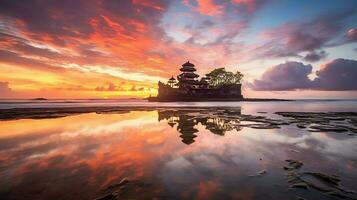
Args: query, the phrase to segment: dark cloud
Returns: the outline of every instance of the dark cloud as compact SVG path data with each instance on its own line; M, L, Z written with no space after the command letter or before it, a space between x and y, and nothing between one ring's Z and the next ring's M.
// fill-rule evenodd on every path
M56 52L46 48L40 48L27 44L23 42L15 42L12 46L13 49L22 53L26 55L32 55L49 58L55 59L56 58L60 58L61 56L60 54Z
M22 21L31 33L46 33L54 36L58 35L73 36L87 36L94 31L90 25L89 26L88 19L95 14L95 6L98 5L95 1L91 1L77 0L79 1L63 0L46 1L40 0L23 1L15 0L0 0L0 11L1 15L12 17Z
M210 20L207 19L205 20L201 23L199 24L197 28L200 29L204 29L210 27L212 27L214 24L215 23Z
M357 60L352 60L342 59L340 58L326 64L323 68L316 72L317 77L313 81L313 87L317 89L326 90L357 90L357 83L356 79L357 75Z
M62 68L53 66L34 59L23 57L17 53L0 49L0 61L3 63L7 63L12 64L23 67L30 67L30 68L46 70L60 72L58 71L63 71L66 69Z
M316 72L316 78L313 80L308 79L308 75L312 73L312 65L305 65L299 62L287 62L283 64L277 65L268 70L262 75L261 79L253 81L250 85L252 89L260 91L275 91L296 90L301 89L324 90L332 90L336 91L351 90L357 90L357 81L355 80L357 76L357 61L353 60L342 59L340 58L326 64L320 70Z
M61 54L55 51L45 47L45 45L42 45L42 47L38 46L34 46L34 45L31 41L24 38L19 37L15 35L11 35L11 33L6 33L6 29L0 26L0 39L3 51L13 51L19 54L35 56L43 57L53 59L61 58Z
M308 60L310 56L314 60L324 55L318 55L314 52L326 47L337 46L342 44L345 42L336 42L334 41L340 33L344 33L344 21L355 14L355 10L352 10L341 13L330 13L327 15L320 16L313 20L306 22L290 22L276 28L264 32L263 36L267 38L268 42L255 49L261 57L298 57ZM314 53L306 58L299 55L304 52ZM350 35L354 35L352 30Z
M262 76L260 80L255 80L251 86L255 90L270 90L274 91L291 90L308 88L311 82L308 76L312 71L312 65L305 65L299 62L286 62L286 63L275 66L265 72Z
M306 61L311 62L316 62L327 57L328 54L324 51L323 50L318 52L314 51L310 52L309 53L305 55L303 59Z

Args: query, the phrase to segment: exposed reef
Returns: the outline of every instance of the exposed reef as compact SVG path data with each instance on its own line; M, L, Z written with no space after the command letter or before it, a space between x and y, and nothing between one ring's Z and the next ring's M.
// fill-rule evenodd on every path
M353 112L295 112L276 112L276 114L280 115L289 119L290 123L294 123L298 128L305 129L311 132L347 132L351 135L357 134L357 113Z
M268 117L267 113L257 112L264 115L252 115L242 114L239 107L186 107L141 107L74 107L52 108L24 108L2 109L0 113L0 120L34 119L57 118L86 113L109 114L120 114L127 113L131 111L159 111L159 120L165 119L167 120L171 117L181 118L180 123L185 131L188 122L190 126L194 126L200 123L206 125L210 131L223 135L225 131L234 130L240 130L245 127L256 129L277 129L287 125L295 124L297 128L306 130L312 132L328 132L345 133L349 135L357 135L357 113L353 112L276 112L276 114L283 117L278 118ZM170 121L171 127L179 121Z
M313 189L335 199L345 199L356 200L357 197L355 192L347 189L342 186L340 177L333 175L329 175L319 172L307 172L301 171L302 166L303 168L303 163L297 160L286 160L288 166L284 166L285 174L286 179L290 187L290 188L307 189L305 190Z

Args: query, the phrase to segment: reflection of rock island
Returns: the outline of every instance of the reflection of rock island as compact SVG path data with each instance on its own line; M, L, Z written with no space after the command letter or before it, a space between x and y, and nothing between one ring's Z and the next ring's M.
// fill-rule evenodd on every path
M158 110L159 121L166 120L171 127L177 125L177 129L181 134L180 136L185 144L190 144L194 142L198 131L195 127L196 125L200 124L214 134L224 136L225 132L234 130L239 131L244 127L256 129L277 129L285 125L296 124L297 127L312 132L345 132L349 135L356 135L357 131L357 114L352 112L346 113L319 113L297 112L279 112L275 113L284 117L288 117L291 119L275 119L265 116L241 114L240 108L234 107L229 108L189 108L167 109L162 109Z
M181 133L180 137L182 138L182 142L189 145L194 142L197 136L195 133L199 131L194 127L200 123L202 125L208 130L214 134L223 136L226 131L236 130L240 132L241 128L239 125L240 121L239 118L230 119L223 116L215 115L207 111L204 113L191 110L161 110L163 111L158 111L159 121L163 120L167 120L168 124L172 127L177 126L177 130ZM240 109L235 109L235 115L240 115Z

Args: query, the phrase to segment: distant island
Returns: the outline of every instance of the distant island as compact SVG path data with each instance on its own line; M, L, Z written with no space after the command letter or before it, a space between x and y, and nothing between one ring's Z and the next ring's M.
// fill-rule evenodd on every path
M49 100L45 98L34 98L30 100L39 100L37 101L44 100Z
M238 71L235 73L227 71L223 68L219 68L215 69L200 79L198 74L195 73L196 70L195 65L188 61L182 65L180 69L181 73L177 77L177 79L172 76L166 83L158 82L158 95L155 97L149 97L148 100L154 102L172 102L179 101L184 102L201 101L288 101L281 99L269 99L247 98L243 97L241 88L242 84L241 83L244 75Z

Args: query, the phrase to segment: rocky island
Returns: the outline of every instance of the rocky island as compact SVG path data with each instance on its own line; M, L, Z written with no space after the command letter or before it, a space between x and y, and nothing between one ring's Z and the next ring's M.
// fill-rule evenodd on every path
M232 101L243 100L243 96L241 90L241 81L244 75L238 71L237 73L227 72L224 68L220 68L216 69L209 73L205 76L199 79L199 75L195 73L196 70L195 65L188 61L180 67L181 74L178 75L176 79L172 76L167 83L163 83L159 81L158 86L158 97L150 97L149 101L220 101Z
M238 71L235 73L227 71L223 68L219 68L215 69L203 77L199 79L199 75L195 73L196 71L195 65L188 61L182 65L180 69L181 73L177 77L177 79L172 76L166 83L159 81L158 84L158 95L155 97L149 97L148 100L152 102L189 102L198 101L202 102L215 101L288 101L283 99L266 99L248 98L244 98L242 94L242 83L243 74Z

